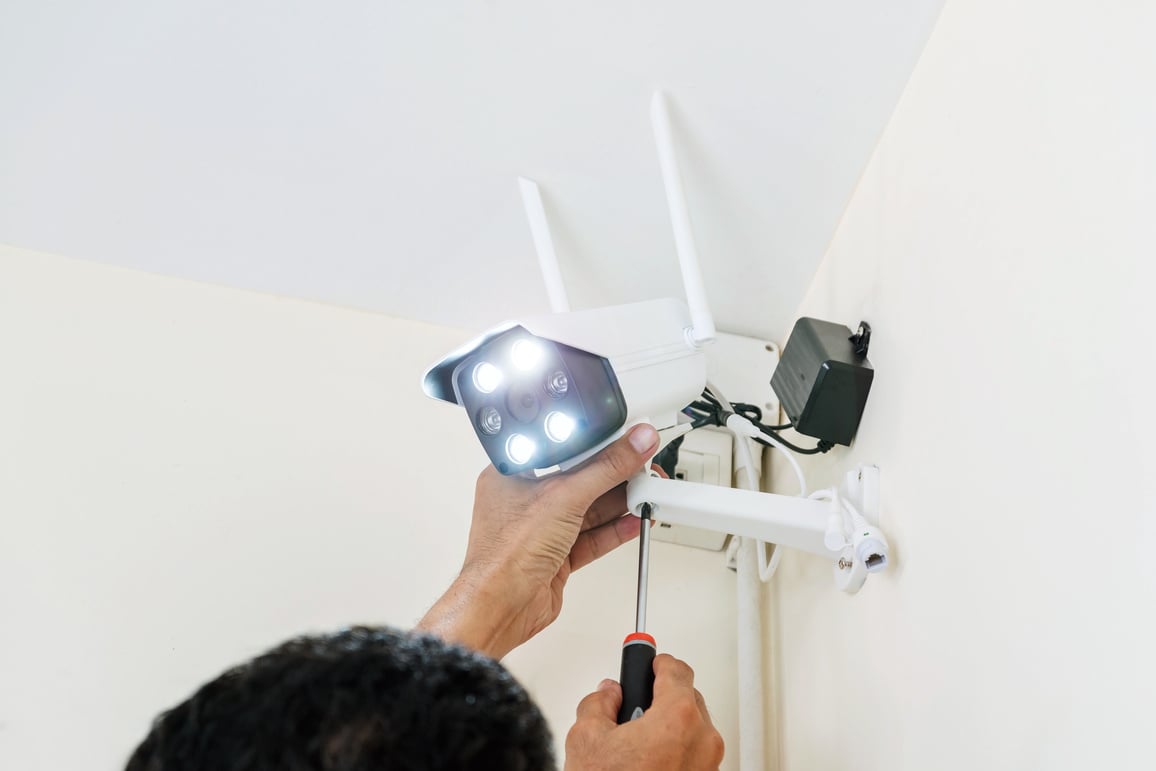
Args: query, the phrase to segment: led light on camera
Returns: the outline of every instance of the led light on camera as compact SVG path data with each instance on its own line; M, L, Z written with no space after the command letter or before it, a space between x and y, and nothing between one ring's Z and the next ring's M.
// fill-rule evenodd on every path
M529 438L521 434L514 434L507 439L506 448L506 453L512 463L519 465L525 464L533 457L537 450L536 444Z
M476 388L483 393L491 393L501 384L503 377L501 370L494 365L488 362L482 362L477 364L473 371L473 381Z
M521 371L529 371L537 368L544 358L544 352L542 346L533 340L521 339L515 342L511 349L511 360L515 368Z
M576 426L575 420L565 413L555 411L548 414L545 421L545 433L552 441L560 443L566 441L571 437Z

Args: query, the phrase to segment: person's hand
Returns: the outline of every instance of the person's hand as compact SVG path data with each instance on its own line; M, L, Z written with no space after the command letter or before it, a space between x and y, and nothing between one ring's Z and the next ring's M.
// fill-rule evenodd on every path
M718 768L724 756L724 741L712 723L703 698L693 685L693 670L685 663L667 654L659 654L653 661L655 676L653 704L640 718L622 725L615 724L622 697L620 685L612 680L604 680L595 692L584 698L577 708L577 720L566 738L566 771L696 771Z
M459 577L417 627L498 658L543 629L556 618L561 608L564 585L571 573L639 535L640 519L627 515L625 481L641 470L657 448L658 435L652 426L640 424L578 468L539 480L500 475L491 465L482 472L477 483L473 518L464 566Z

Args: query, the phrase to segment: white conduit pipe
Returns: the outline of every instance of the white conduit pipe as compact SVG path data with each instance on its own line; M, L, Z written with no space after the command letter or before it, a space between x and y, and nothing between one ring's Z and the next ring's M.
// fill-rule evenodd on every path
M737 581L737 663L739 671L739 766L742 771L765 771L765 729L763 665L762 582L760 577L758 551L762 546L754 539L742 537L736 557ZM736 437L737 444L748 448L746 454L750 456L749 441L746 437Z
M762 584L759 573L758 550L762 547L755 539L741 538L736 557L737 585L737 658L739 689L739 771L766 771L766 755L763 663ZM755 464L749 438L731 430L735 437L736 459L736 478L740 487L750 490L759 490L758 468ZM734 410L714 386L708 384L708 388L728 412Z

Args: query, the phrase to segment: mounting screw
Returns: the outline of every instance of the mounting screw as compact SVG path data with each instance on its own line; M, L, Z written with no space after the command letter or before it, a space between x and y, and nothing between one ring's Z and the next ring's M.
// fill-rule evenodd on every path
M846 570L851 569L853 565L853 561L844 558L840 558L837 564L840 570Z

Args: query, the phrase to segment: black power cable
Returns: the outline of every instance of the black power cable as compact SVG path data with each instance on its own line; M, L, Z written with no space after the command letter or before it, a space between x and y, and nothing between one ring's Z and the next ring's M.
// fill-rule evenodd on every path
M659 466L669 478L674 479L679 458L679 450L686 436L685 434L674 439L655 456L653 462Z
M793 427L793 423L789 422L784 424L772 426L768 426L762 423L762 412L760 408L754 405L743 403L731 403L735 413L745 417L763 430L772 431L785 430Z
M835 446L834 443L822 440L813 448L801 448L784 439L776 433L774 435L775 440L785 447L798 454L807 455L823 454L829 451ZM771 442L755 436L754 440L761 445L768 447L774 446Z
M748 420L763 432L772 437L784 447L799 454L808 455L822 454L831 450L836 444L822 439L813 449L800 447L785 439L777 432L793 427L792 423L774 426L767 426L761 422L762 412L757 406L744 403L731 403L735 414L740 415ZM708 425L725 426L727 413L718 400L708 391L704 391L701 400L697 400L684 409L684 413L692 418L692 428L700 428ZM764 446L774 446L771 442L755 436L755 441Z

